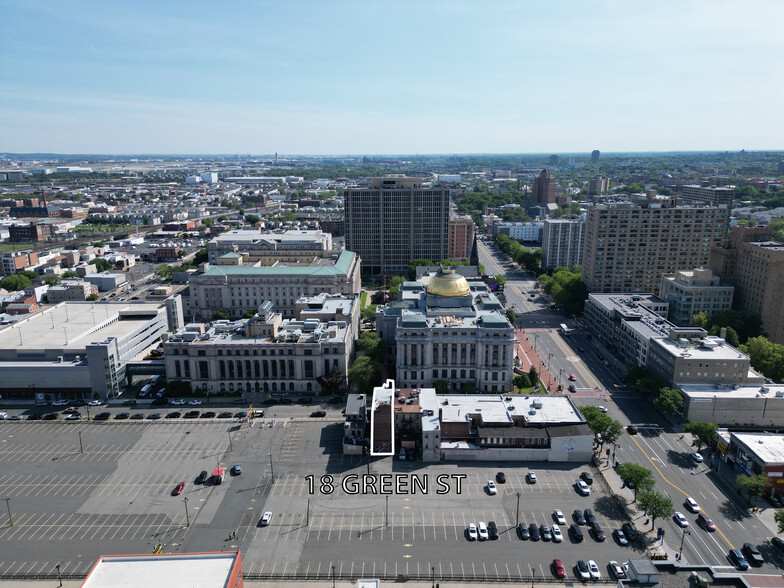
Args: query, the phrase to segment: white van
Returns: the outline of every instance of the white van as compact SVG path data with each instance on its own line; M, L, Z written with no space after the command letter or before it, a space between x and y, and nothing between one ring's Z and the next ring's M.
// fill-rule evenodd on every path
M149 391L151 388L152 387L151 384L146 384L141 390L139 396L142 397L146 396Z

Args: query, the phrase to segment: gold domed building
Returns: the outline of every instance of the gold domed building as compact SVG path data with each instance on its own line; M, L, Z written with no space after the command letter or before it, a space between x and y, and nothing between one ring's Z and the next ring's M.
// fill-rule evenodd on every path
M396 383L401 388L433 388L436 382L445 381L450 392L506 393L513 389L514 344L515 338L514 329L507 319L503 306L479 276L475 268L471 276L469 267L456 269L440 267L431 269L416 282L404 282L400 287L397 300L376 309L376 327L379 334L396 354Z

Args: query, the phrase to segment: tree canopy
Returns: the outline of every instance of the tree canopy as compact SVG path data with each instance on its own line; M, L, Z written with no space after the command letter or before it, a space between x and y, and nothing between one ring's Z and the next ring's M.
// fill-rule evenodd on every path
M643 512L651 519L651 529L655 528L655 520L659 518L666 518L672 516L675 511L671 499L653 490L649 490L639 494L638 499L638 505Z
M736 477L736 485L741 490L746 490L753 503L756 503L756 497L761 496L770 485L770 480L765 473L751 476L740 474Z
M708 445L711 441L715 440L718 429L718 425L710 422L694 421L684 424L684 430L693 435L697 443L697 451L701 449L703 444Z
M224 308L214 312L211 317L213 321L222 320L229 320L231 317L230 311Z
M705 311L694 315L691 320L691 325L704 328L712 335L720 335L722 326L727 328L727 342L731 345L736 346L747 342L749 338L757 337L763 334L762 321L760 316L737 310L725 310L716 312L709 316Z
M765 376L777 382L784 382L784 346L779 344L774 343L763 336L758 336L750 339L744 344L739 347L741 351L749 355L751 365Z
M556 304L570 314L581 314L588 296L588 289L586 285L581 279L581 268L577 265L573 271L563 267L556 267L551 276L545 275L538 276L543 291L552 296Z
M604 413L596 406L588 405L579 408L593 434L596 444L602 447L607 443L611 444L617 442L623 432L623 426L620 422L613 419L608 415Z
M669 422L672 415L676 413L683 403L683 397L677 389L667 388L665 387L660 390L658 395L654 401L654 405L656 408L667 416Z
M26 276L19 274L4 277L0 284L5 290L12 291L22 290L32 286L31 280Z
M348 370L348 377L351 384L356 387L357 393L370 394L378 382L381 374L380 367L377 362L367 356L359 356Z
M95 265L99 272L103 272L112 269L111 264L106 260L102 258L95 258L88 263Z
M381 339L377 333L366 331L361 333L357 345L358 349L378 362L382 362L386 354L386 343Z
M649 469L634 463L622 463L616 468L616 472L623 482L633 490L635 502L637 500L638 492L651 490L654 486L655 482L652 471Z

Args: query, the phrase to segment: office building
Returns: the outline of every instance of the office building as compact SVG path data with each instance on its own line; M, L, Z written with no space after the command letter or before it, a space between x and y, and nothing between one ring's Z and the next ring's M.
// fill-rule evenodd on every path
M600 195L605 193L609 191L609 178L605 178L597 177L588 181L588 190L589 194L596 194Z
M725 205L731 209L734 196L734 189L730 187L708 187L696 185L686 185L681 187L681 193L678 197L678 201L687 204L699 204L715 206Z
M542 254L542 267L546 270L561 266L570 268L581 264L585 231L585 219L547 219L543 221Z
M119 272L102 272L89 274L84 277L84 281L88 282L97 286L99 291L102 292L112 291L121 288L127 284L127 278L125 273Z
M539 221L529 221L525 222L493 222L493 236L499 234L503 234L520 242L537 243L541 241L542 237L542 231L543 223Z
M647 195L629 202L598 204L587 209L582 270L582 278L591 292L647 292L658 291L662 275L707 265L711 246L724 242L729 221L729 209L725 207L693 206L675 206L676 198Z
M473 220L469 217L458 217L449 219L448 228L449 232L448 247L448 259L453 260L463 260L469 258L474 237L474 225ZM434 261L442 261L440 260L431 260Z
M714 384L709 382L681 384L677 386L684 399L683 412L685 420L711 422L723 427L763 427L779 429L784 419L784 385L765 383L761 381L742 384Z
M731 309L734 288L727 284L722 284L720 278L709 269L703 268L699 268L692 270L683 270L678 272L673 276L662 276L659 292L659 296L669 302L669 320L678 325L684 326L689 325L692 317L696 314L705 312L709 315L719 311Z
M376 309L376 326L380 336L390 345L394 342L397 380L402 387L433 387L437 381L444 380L452 391L509 392L513 390L514 329L507 319L503 307L482 281L469 280L449 268L432 275L423 276L418 282L406 282L401 287L399 301Z
M600 157L600 151L598 150L593 150L591 154L591 162L594 163L599 161Z
M215 172L205 172L200 175L201 180L207 183L218 183L218 174Z
M233 230L219 235L207 243L208 260L210 264L217 264L221 256L231 253L241 256L246 263L264 266L270 266L280 263L311 263L314 258L320 258L332 255L332 237L330 233L319 230L290 230L280 233L264 232L257 230Z
M731 228L729 241L721 246L716 246L711 249L708 267L730 285L734 286L734 295L737 307L747 313L761 317L764 330L775 343L784 344L784 307L781 300L781 284L784 284L784 244L771 240L773 230L769 227L747 227L741 225Z
M590 294L585 304L583 320L586 331L608 349L616 353L626 365L646 366L650 340L654 338L667 336L670 330L675 327L665 319L668 305L666 301L652 294ZM623 366L617 361L615 367L621 370Z
M391 273L402 274L408 271L408 262L413 259L427 259L438 262L448 257L449 190L439 185L425 186L420 178L409 178L401 176L388 176L381 178L372 178L368 188L347 188L344 193L346 244L346 249L354 252L362 258L363 271L371 275Z
M354 347L354 335L348 314L345 320L323 322L315 318L300 320L284 320L281 314L273 312L273 305L268 302L262 305L255 317L232 322L223 320L210 323L191 323L170 336L164 345L167 377L169 381L179 380L210 394L239 392L261 395L253 401L273 395L311 397L323 392L319 379L337 373L345 378ZM358 304L352 298L351 305Z
M60 284L50 287L46 293L47 302L51 304L55 304L68 301L84 301L93 294L97 295L99 291L98 286L80 279L69 279L62 280Z
M38 265L38 254L31 250L25 250L21 251L10 251L4 252L0 258L2 265L2 272L4 276L12 275L21 270L29 269L29 267Z
M227 309L232 318L239 318L249 311L255 310L264 302L269 300L284 317L294 317L296 302L301 296L312 296L323 293L358 296L361 289L359 257L353 252L343 251L337 259L319 258L307 265L299 263L277 265L270 267L231 265L218 265L190 275L188 279L188 296L185 301L187 317L191 320L201 321L210 320L216 310Z
M20 399L98 398L105 399L119 395L128 363L144 356L145 352L158 344L162 335L182 327L182 307L180 297L175 294L161 303L140 303L136 304L114 303L64 302L29 317L0 332L0 393L3 398Z
M534 203L555 203L557 199L557 189L555 181L551 175L549 169L545 169L534 179L531 196Z

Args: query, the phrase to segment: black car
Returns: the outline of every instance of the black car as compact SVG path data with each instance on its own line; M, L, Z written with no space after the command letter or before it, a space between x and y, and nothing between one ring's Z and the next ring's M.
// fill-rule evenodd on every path
M232 418L232 416L233 416L231 412L222 412L218 414L218 418Z
M197 410L193 410L184 414L183 418L191 419L198 418L200 414L201 413Z
M568 391L574 393L576 392L576 388L574 384L570 384L568 387Z
M201 414L200 418L214 418L216 417L216 413L212 411L208 411Z
M293 402L290 398L284 397L280 399L280 403L283 404L287 404L292 405L293 403Z
M622 525L622 530L629 541L634 541L638 538L638 533L636 529L632 524L627 522Z
M765 561L758 548L750 543L744 543L742 547L742 552L745 556L748 562L755 566L759 566L764 565Z
M582 511L578 509L573 512L573 518L575 522L579 525L584 525L586 524L586 520L584 516Z
M592 485L593 481L592 475L589 472L586 471L582 472L580 476L588 485Z
M629 425L626 429L628 434L633 435L637 434L638 433L638 429L637 427L633 425Z
M498 472L496 475L496 481L499 483L505 483L506 481L506 477L504 473L502 472Z
M133 420L143 420L145 417L146 416L142 413L136 413L129 417Z
M541 535L540 531L538 527L535 523L530 523L529 528L530 536L531 540L536 541L540 540L541 536Z
M30 414L29 416L28 414L27 420L41 420L43 419L43 415L39 414Z
M275 405L277 401L275 399L269 398L267 399L265 399L262 403L262 405L267 405L267 406L271 405Z
M165 398L161 397L153 400L151 404L153 406L165 406L168 404L168 400Z
M526 540L530 539L530 533L527 526L523 523L519 523L517 530L518 535L521 540Z
M49 413L43 416L43 420L57 420L59 415L56 413Z
M603 542L606 540L606 536L601 526L596 522L593 526L593 531L594 537L597 542Z
M576 542L582 542L584 537L583 531L578 524L570 524L570 532L575 543Z
M495 540L499 538L499 532L496 523L493 521L489 521L487 526L490 540Z
M239 412L238 412L233 416L236 418L244 418L248 417L248 413L243 411Z
M209 476L209 475L207 471L202 471L196 479L194 484L204 484L207 480Z
M771 544L776 548L781 551L784 552L784 539L782 539L778 537L773 537L771 540Z
M161 419L161 414L159 413L152 413L146 418L149 420L157 420Z
M328 402L331 404L340 404L343 402L343 398L339 396L333 396L329 398Z
M98 421L103 420L107 420L111 417L111 413L107 412L103 412L98 414L93 418L93 420Z
M310 416L314 418L323 417L325 417L326 416L326 412L322 410L320 410L312 412Z
M113 419L120 420L124 420L129 419L130 415L129 413L119 413L113 417L115 418Z
M593 527L596 523L596 518L592 510L592 509L589 508L584 510L584 516L586 521L588 525L589 526Z
M165 418L179 418L181 417L181 413L179 412L175 411L167 414Z

